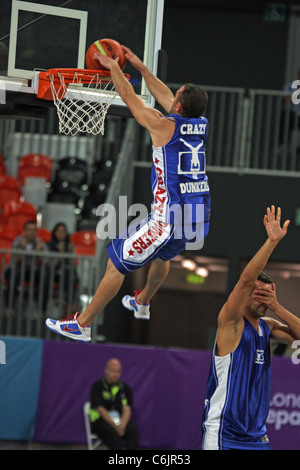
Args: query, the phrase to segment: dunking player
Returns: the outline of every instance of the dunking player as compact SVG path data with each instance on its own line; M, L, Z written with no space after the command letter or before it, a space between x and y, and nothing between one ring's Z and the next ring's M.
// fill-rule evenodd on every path
M139 124L148 129L153 143L153 165L151 179L153 195L152 214L128 234L126 239L120 236L108 244L109 259L105 275L100 283L90 304L83 312L59 321L47 319L46 324L52 331L81 341L89 341L91 337L91 324L97 315L119 291L125 275L151 262L146 284L143 290L133 296L125 296L122 301L123 305L134 312L135 318L149 319L150 313L149 302L168 274L169 268L169 260L187 248L188 244L204 239L208 232L210 215L210 196L208 179L205 170L205 150L208 133L208 121L203 115L207 105L207 95L198 85L186 84L179 89L175 96L167 86L151 73L139 58L128 48L124 47L127 59L142 75L150 92L169 115L165 116L159 111L148 106L134 91L132 86L124 76L116 61L99 53L94 54L100 63L111 71L112 80L117 91Z
M203 450L270 450L265 423L268 415L270 396L270 336L282 343L290 344L296 339L300 339L300 319L280 305L276 296L275 286L269 276L262 272L271 254L280 240L286 235L289 221L287 221L280 227L281 209L268 208L264 220L266 231L268 236L266 241L245 268L227 301L221 310L218 319L218 329L210 373L208 380L205 409L203 415ZM264 316L268 308L282 321Z

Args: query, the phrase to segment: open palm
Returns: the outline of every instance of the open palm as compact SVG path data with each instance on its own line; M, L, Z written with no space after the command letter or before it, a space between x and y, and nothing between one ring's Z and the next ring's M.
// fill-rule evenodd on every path
M264 217L264 223L269 239L273 241L278 241L282 239L286 235L288 226L290 222L289 220L285 221L282 228L281 225L281 209L279 206L277 209L277 214L274 206L272 204L271 208L267 207L267 213Z
M100 53L101 52L95 52L94 57L94 59L98 60L103 67L105 67L110 70L113 63L120 61L119 60L119 58L113 59L110 57Z

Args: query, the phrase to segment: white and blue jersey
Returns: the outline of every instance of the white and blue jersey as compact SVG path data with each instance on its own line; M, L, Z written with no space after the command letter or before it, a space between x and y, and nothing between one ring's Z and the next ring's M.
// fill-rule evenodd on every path
M152 209L154 216L161 220L175 225L182 222L183 218L176 219L176 207L179 207L179 214L183 216L185 211L185 223L195 223L199 222L196 212L196 204L204 206L204 221L208 221L210 217L209 183L206 173L206 148L209 126L206 117L194 118L184 118L177 114L165 116L175 122L174 134L168 143L162 147L153 147L153 162L151 178L153 197Z
M223 357L216 355L216 348L214 351L208 380L202 426L203 432L203 450L258 449L270 449L265 423L268 415L270 398L270 330L267 324L263 319L259 319L259 331L257 332L250 322L244 317L245 324L242 336L238 346L233 352Z
M153 147L153 163L151 175L151 184L153 195L152 210L148 217L120 235L108 245L107 250L110 258L119 271L124 274L128 274L155 259L160 258L166 261L178 255L186 249L201 249L209 229L210 209L210 194L208 178L206 174L205 152L208 133L208 122L205 117L193 118L184 118L177 114L165 116L176 123L172 138L165 146ZM189 248L188 243L194 243L195 248ZM202 239L202 244L198 242Z

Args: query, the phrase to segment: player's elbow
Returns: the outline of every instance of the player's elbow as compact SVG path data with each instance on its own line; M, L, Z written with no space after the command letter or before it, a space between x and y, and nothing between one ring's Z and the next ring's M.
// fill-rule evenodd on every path
M240 277L239 281L241 285L241 286L246 288L248 287L252 287L255 281L255 279L250 273L244 272L243 272Z

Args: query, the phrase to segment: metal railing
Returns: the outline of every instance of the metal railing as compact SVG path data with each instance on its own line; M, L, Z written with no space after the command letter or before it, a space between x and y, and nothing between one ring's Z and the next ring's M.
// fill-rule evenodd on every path
M254 170L259 170L261 174L274 174L272 173L300 176L300 134L299 129L300 115L291 109L291 95L286 92L267 90L249 90L249 110L247 123L245 153L244 169L250 172Z
M287 92L264 90L245 90L241 88L215 87L203 86L209 97L207 115L210 125L210 130L207 148L207 171L213 171L285 175L300 177L300 168L299 115L291 114L291 96ZM0 294L2 305L6 310L1 309L0 324L2 334L14 334L39 336L48 334L42 330L40 319L43 311L42 307L44 284L40 287L37 299L33 287L36 282L34 275L26 282L25 275L25 268L18 273L20 280L18 289L11 291L13 283L4 278L3 258L17 254L6 250L0 250L2 261ZM128 198L128 207L131 203L134 174L134 165L152 166L151 144L148 133L139 127L132 118L127 122L110 187L105 201L118 209L118 197L125 194ZM60 261L66 264L68 260L80 259L82 265L84 260L87 265L79 279L79 295L89 301L105 272L107 261L106 247L109 240L98 240L96 257L82 257L75 255L60 255ZM61 283L53 282L52 254L48 253L43 255L41 276L39 282L47 275L49 282L49 299L52 312L54 311L54 305L58 306L59 318L63 304L60 300L64 290ZM1 119L0 133L1 149L6 155L13 142L14 126ZM105 312L101 312L94 322L92 330L92 341L103 339L101 330ZM139 153L138 142L143 142L143 147L147 148L147 152ZM168 84L173 90L178 89L182 84ZM67 302L69 312L71 294L71 290ZM84 286L83 279L85 275L89 282ZM32 252L32 274L35 263ZM41 135L40 142L45 142L46 137ZM25 130L22 139L27 139ZM12 275L17 276L15 267ZM12 301L18 307L12 308ZM115 123L118 128L121 120ZM117 128L112 129L113 136ZM52 134L51 139L58 137ZM29 309L24 308L25 302ZM15 314L9 316L12 310Z
M106 248L110 240L103 240L97 239L96 256L86 256L74 254L60 254L48 252L14 250L0 249L0 333L6 335L31 336L47 338L54 337L44 325L46 315L59 319L73 311L75 304L80 312L88 305L97 287L105 272L108 258ZM134 168L132 164L137 152L136 140L138 127L135 121L132 119L128 121L105 203L110 204L117 210L117 221L118 217L118 199L120 195L127 196L128 208L132 201ZM101 311L93 322L92 335L92 341L104 340L102 328L104 317L104 311Z
M132 119L128 121L128 122L114 172L109 189L105 202L107 204L109 204L116 209L117 220L118 220L119 196L127 196L127 201L128 207L131 206L133 193L134 171L133 163L137 156L137 148L136 141L138 126L136 122ZM97 246L97 254L96 277L99 283L102 278L106 269L108 258L106 250L107 244L111 241L106 239L106 240L99 240ZM104 311L101 311L93 322L92 335L92 340L104 340L103 335L101 333L101 328L104 318Z
M74 253L59 254L48 251L33 251L0 249L0 331L2 335L30 336L46 338L53 338L53 334L44 326L46 317L60 319L73 312L80 311L88 304L96 288L96 256L79 255Z
M208 106L206 114L210 125L209 135L207 145L207 171L226 171L242 173L256 173L268 175L273 174L300 177L300 108L297 114L292 108L291 93L284 91L250 89L207 86L202 86L208 95ZM174 92L183 85L178 83L169 83L168 85Z
M27 119L0 119L0 153L5 159L8 174L16 177L20 158L24 155L31 153L41 153L50 157L54 164L54 170L58 160L65 157L77 157L87 161L89 171L88 180L92 177L91 170L94 164L100 161L104 161L108 159L113 160L117 157L123 137L125 124L123 118L118 116L107 116L104 135L86 135L81 133L75 136L67 136L59 134L56 111L50 107L49 114L45 120Z
M274 174L300 177L300 139L299 134L300 112L294 114L291 109L291 93L284 91L208 86L203 86L208 95L209 102L206 114L210 125L207 147L207 170L244 173ZM105 136L91 137L81 135L77 137L60 136L56 132L56 116L53 112L49 114L47 127L43 121L29 120L0 120L0 152L4 157L9 156L8 161L12 171L16 171L17 162L22 153L37 152L45 153L55 160L63 156L82 156L92 165L95 159L105 159L121 145L124 123L121 117L107 116ZM135 163L148 167L151 163L151 142L147 131L139 128L138 135L139 154ZM167 83L174 92L181 87L182 83Z

